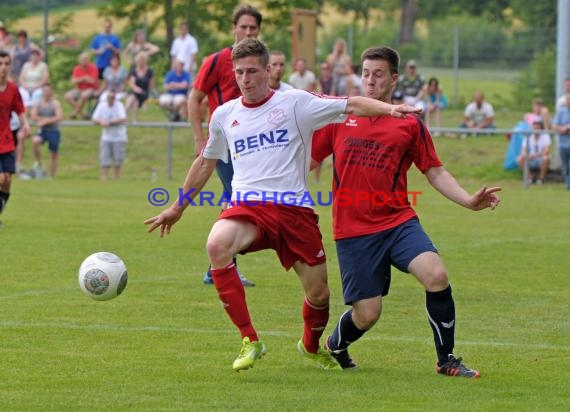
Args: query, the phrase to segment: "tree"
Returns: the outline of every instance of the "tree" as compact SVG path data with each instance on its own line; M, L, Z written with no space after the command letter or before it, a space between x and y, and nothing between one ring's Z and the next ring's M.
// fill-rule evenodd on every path
M392 2L388 1L380 2L377 0L333 0L332 3L335 4L338 9L345 14L352 12L353 14L353 24L362 19L364 26L364 32L368 29L371 11L375 9L378 9L382 6L392 11L394 6L386 4Z
M418 8L415 0L401 0L401 14L400 37L400 43L402 44L411 43L414 38L414 34L415 24L418 13Z

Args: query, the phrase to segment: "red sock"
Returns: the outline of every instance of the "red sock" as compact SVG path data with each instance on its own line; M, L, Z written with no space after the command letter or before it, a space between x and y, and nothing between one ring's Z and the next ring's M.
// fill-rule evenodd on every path
M232 264L227 267L222 269L211 269L211 275L218 293L220 299L223 304L225 310L232 321L239 328L242 338L248 336L252 342L259 340L250 318L245 297L245 291L238 274L235 264Z
M323 333L329 318L329 308L328 304L325 306L317 306L313 304L306 298L305 299L302 311L304 322L304 326L303 343L307 351L311 353L316 353L319 346L319 340Z

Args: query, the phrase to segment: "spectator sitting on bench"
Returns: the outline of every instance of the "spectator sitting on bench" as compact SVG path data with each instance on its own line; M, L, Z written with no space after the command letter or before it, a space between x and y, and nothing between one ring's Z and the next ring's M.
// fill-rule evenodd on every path
M493 107L491 104L484 101L484 93L478 90L474 95L474 101L467 105L464 112L464 121L460 126L460 128L475 129L494 129L494 112Z
M186 105L187 95L191 85L191 78L190 73L184 71L184 63L176 59L173 64L173 68L166 74L164 82L164 88L167 93L159 95L159 105L169 111L171 120L174 121L179 121L182 119L186 119Z
M89 61L89 53L83 52L79 57L79 64L74 67L71 79L74 85L74 88L65 94L65 98L73 109L73 113L70 116L71 119L75 119L81 115L84 106L87 101L92 98L97 97L99 89L99 77L97 66ZM84 114L83 118L88 118L90 117Z
M535 118L532 125L533 129L533 133L527 138L523 139L521 153L517 159L517 163L522 171L525 166L525 158L528 163L529 177L529 183L535 183L539 185L543 183L549 166L551 139L550 134L540 131L544 129L544 121L540 118ZM527 148L527 141L529 146Z

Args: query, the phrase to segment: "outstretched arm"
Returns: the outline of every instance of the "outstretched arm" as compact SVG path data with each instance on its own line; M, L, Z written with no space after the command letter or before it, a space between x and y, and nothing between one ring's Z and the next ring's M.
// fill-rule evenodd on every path
M184 211L190 204L190 199L194 199L202 189L215 169L217 159L206 159L201 155L196 158L187 174L182 190L183 197L179 195L174 203L168 208L164 210L158 215L144 221L144 225L150 225L148 232L150 233L160 226L160 237L163 237L165 233L170 234L172 226L181 218Z
M499 205L500 201L499 196L495 193L502 190L500 187L492 187L488 188L484 186L478 191L475 194L471 195L464 190L450 173L442 167L434 167L426 171L425 175L432 186L447 198L466 208L476 211L488 208L493 210Z
M192 128L194 137L195 151L196 157L200 154L206 143L206 139L202 130L201 107L202 100L208 95L197 89L193 88L191 91L187 100L188 112L188 120L190 121Z
M348 97L347 107L345 112L348 114L353 114L357 116L374 116L389 115L395 117L404 118L407 113L421 113L422 109L411 106L402 104L403 105L393 105L382 101L361 96Z

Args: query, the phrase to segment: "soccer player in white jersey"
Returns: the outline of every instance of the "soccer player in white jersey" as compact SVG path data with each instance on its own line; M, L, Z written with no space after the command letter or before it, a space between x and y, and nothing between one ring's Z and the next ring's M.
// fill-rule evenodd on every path
M319 218L308 205L298 205L307 189L307 179L311 158L311 141L314 130L338 119L343 114L366 116L390 115L400 117L419 111L411 106L397 106L360 96L347 98L325 97L298 90L275 93L268 86L270 68L268 51L263 43L255 39L244 39L233 48L232 57L236 79L243 96L225 103L214 112L210 124L209 140L204 150L193 163L185 179L182 195L169 207L156 216L145 220L150 232L160 227L160 237L169 233L191 201L204 186L214 170L217 160L232 161L234 168L232 203L219 217L210 232L206 246L215 286L226 312L241 334L243 347L233 363L233 369L238 371L250 368L265 352L265 346L260 340L250 318L245 297L245 290L236 273L233 255L274 248L285 270L294 267L306 294L302 310L304 325L303 335L297 344L297 349L323 369L341 370L340 365L318 344L329 317L329 291L327 283L326 258L317 222ZM231 156L228 160L228 148Z

